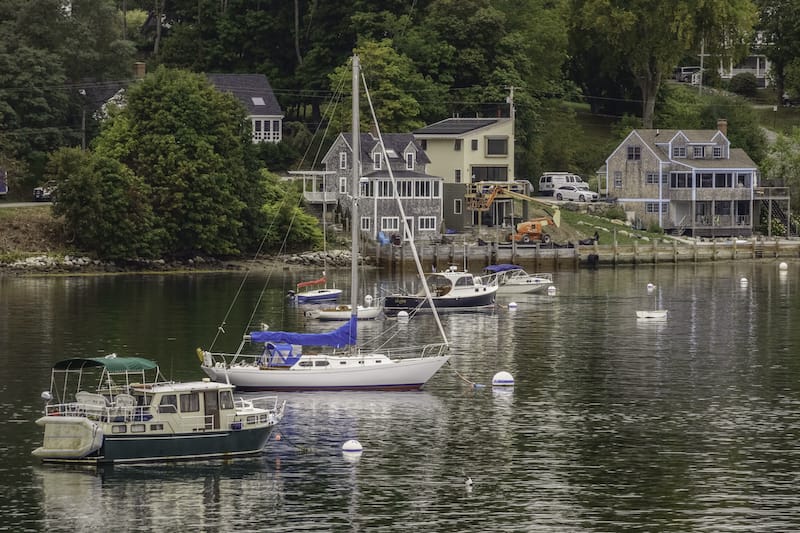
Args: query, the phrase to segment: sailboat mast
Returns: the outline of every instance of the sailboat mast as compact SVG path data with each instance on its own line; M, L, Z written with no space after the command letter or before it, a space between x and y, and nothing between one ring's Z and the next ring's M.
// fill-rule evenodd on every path
M351 317L357 317L359 287L358 283L359 266L358 262L360 221L359 210L360 182L360 130L359 107L359 88L360 64L358 56L354 55L352 59L352 170L351 196L352 198L351 219L351 309Z

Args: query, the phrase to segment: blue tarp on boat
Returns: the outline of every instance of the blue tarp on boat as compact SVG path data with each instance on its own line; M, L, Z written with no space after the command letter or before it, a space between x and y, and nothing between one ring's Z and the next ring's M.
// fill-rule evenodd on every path
M345 324L335 330L325 333L303 333L276 331L256 331L250 333L250 337L253 342L287 343L288 344L306 346L327 346L337 348L341 348L348 345L355 345L357 341L357 318L351 316L350 320Z
M520 266L512 264L499 264L495 265L489 265L483 270L493 273L497 273L515 270L521 270Z

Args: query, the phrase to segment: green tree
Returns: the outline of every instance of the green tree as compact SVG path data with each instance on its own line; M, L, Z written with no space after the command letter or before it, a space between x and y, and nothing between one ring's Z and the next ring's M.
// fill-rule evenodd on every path
M415 69L410 59L396 52L387 38L381 42L366 41L355 50L361 61L362 72L367 84L380 128L382 132L400 132L411 131L425 125L420 116L420 107L415 95L425 92L426 82ZM349 62L337 68L331 75L331 91L346 95L337 106L331 108L331 128L335 131L349 131L352 104L351 93L351 67ZM367 99L362 96L360 115L363 130L368 131L372 128L372 120Z
M261 210L261 216L263 220L269 221L264 230L263 236L264 245L267 249L289 251L305 250L320 247L323 242L323 235L319 224L316 218L306 212L302 207L302 193L298 183L294 183L289 186L275 175L267 171L262 171L262 182L266 200Z
M164 233L165 242L161 245L165 253L184 256L200 253L216 255L238 253L246 238L242 231L241 215L246 206L242 199L241 188L250 182L246 168L246 150L250 150L249 129L245 122L245 111L234 97L215 90L203 76L161 67L128 90L127 104L113 119L97 140L95 150L100 154L119 160L135 174L142 177L151 189L151 205Z
M794 208L793 212L797 213L800 200L800 129L795 128L790 135L779 135L774 143L770 145L766 156L762 162L761 166L762 180L766 183L775 186L785 186L789 188L791 204Z
M794 84L790 87L786 85L789 68L800 54L800 6L795 0L757 0L759 12L759 22L757 27L762 33L762 38L756 49L765 55L771 61L770 74L775 86L777 99L776 104L780 105L782 96L787 90L792 90L795 96L800 95L800 83Z
M121 163L111 158L85 152L75 148L66 148L55 152L48 163L47 175L58 183L57 199L53 207L55 215L64 217L65 225L71 233L75 243L80 249L91 250L100 257L108 259L152 258L159 256L157 224L150 205L150 189L144 181Z
M574 31L591 35L593 46L614 58L616 62L607 61L604 68L609 69L622 65L632 73L641 94L643 124L652 128L657 95L663 80L682 57L703 47L704 51L718 58L741 54L741 43L748 42L756 16L755 6L748 0L675 1L637 0L623 2L619 0L577 0L573 5Z

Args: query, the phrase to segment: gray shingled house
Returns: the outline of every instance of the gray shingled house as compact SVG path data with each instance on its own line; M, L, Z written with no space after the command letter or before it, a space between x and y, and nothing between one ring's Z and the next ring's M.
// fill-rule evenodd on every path
M393 133L383 134L386 154L381 150L380 141L370 133L362 133L360 137L360 157L362 172L360 183L359 227L364 232L376 237L380 232L390 238L393 234L405 235L404 224L408 225L414 239L421 239L438 234L442 220L442 178L427 174L426 168L430 161L412 134ZM334 141L322 160L327 171L320 178L315 190L323 189L326 193L334 192L341 210L345 213L349 212L352 202L351 188L353 159L352 148L352 133L342 133ZM402 202L406 217L403 221L395 198L394 186L389 173L389 167L392 172L399 196Z

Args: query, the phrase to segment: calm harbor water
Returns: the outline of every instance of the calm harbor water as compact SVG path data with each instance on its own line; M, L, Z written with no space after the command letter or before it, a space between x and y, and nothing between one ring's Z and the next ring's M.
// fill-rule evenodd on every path
M181 380L202 378L194 350L210 344L243 280L240 274L151 275L0 278L0 356L5 370L0 386L3 461L0 465L0 530L17 531L448 531L787 531L800 529L800 446L800 263L792 262L785 273L773 261L554 272L558 294L516 297L517 308L442 317L458 373L445 366L421 393L283 393L288 408L279 435L259 457L237 461L112 468L101 472L40 465L29 453L41 442L36 424L52 363L66 357L103 355L112 352L154 358L168 376ZM285 293L297 280L294 273L279 272L261 295L264 279L254 275L244 284L238 305L230 311L215 349L234 349L258 302L252 322L268 322L272 328L327 328L305 320L303 309L286 304ZM392 321L361 325L362 334L400 327L399 339L437 340L431 317L401 326ZM349 438L357 438L366 449L358 461L345 460L339 448ZM504 369L516 378L514 390L494 390L491 376ZM636 320L636 309L668 308L668 320ZM350 280L345 272L333 276L344 289ZM377 295L381 283L374 273L370 289ZM466 474L475 482L470 490L463 481Z

